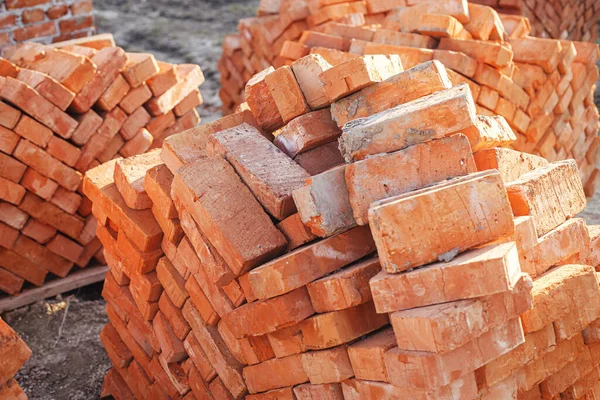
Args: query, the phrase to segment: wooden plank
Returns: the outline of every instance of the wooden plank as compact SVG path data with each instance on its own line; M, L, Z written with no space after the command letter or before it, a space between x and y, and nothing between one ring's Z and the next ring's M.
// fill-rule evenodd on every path
M29 289L22 292L18 296L10 297L0 298L0 313L16 309L69 291L90 285L104 280L109 268L106 266L94 266L74 273L64 278L50 281L42 287Z

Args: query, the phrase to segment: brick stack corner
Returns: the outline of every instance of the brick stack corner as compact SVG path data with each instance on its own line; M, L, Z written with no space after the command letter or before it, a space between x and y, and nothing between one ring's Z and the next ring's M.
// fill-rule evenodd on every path
M575 160L550 163L544 158L510 149L517 137L504 117L479 115L468 83L454 86L445 67L435 60L404 69L399 55L364 55L319 72L322 62L308 57L300 74L285 66L255 75L246 88L247 105L235 113L165 139L160 153L110 161L87 172L83 187L99 220L98 231L110 269L103 291L109 320L100 337L114 366L105 377L103 395L123 399L392 399L593 398L600 390L598 334L600 289L596 268L600 265L600 230L575 217L587 203ZM337 122L352 115L361 116L340 127Z
M152 54L128 53L115 45L111 34L60 43L58 47L29 42L5 48L0 63L0 293L17 295L26 287L44 285L49 275L64 279L74 267L85 268L94 257L104 264L100 242L96 237L96 219L92 214L92 204L82 193L83 175L87 170L118 156L133 156L161 146L164 138L195 126L200 120L196 107L202 103L199 87L205 79L199 66L190 64L174 65L156 61Z

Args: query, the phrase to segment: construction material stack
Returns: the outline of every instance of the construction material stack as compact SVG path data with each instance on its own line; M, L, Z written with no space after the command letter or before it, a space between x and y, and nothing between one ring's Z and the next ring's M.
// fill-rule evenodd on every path
M532 23L532 30L535 36L542 37L580 41L596 42L598 35L598 22L600 18L600 2L596 0L579 1L573 0L552 1L548 0L535 2L522 0L515 1L495 0L474 0L473 2L493 7L500 13L523 15Z
M517 150L542 156L551 161L573 158L577 161L587 194L593 195L598 177L598 114L593 97L598 74L598 46L592 43L530 37L530 23L525 17L499 14L492 8L459 0L439 1L373 1L330 4L309 2L282 2L279 13L241 20L239 26L240 34L226 37L223 46L224 50L220 65L222 87L221 96L225 111L232 110L246 101L244 88L252 76L269 67L287 65L299 76L306 70L321 72L360 56L378 54L399 55L405 69L430 60L440 60L448 68L452 84L469 83L480 115L503 115L517 136L517 141L511 146ZM308 62L304 57L310 54L313 58ZM332 84L324 79L323 86Z
M15 331L10 328L1 318L0 321L0 398L7 400L27 400L27 396L14 378L16 374L23 365L31 356L31 351Z
M161 151L102 164L87 173L83 185L99 221L98 232L110 269L103 292L110 321L101 337L114 366L105 378L104 394L120 399L140 398L357 399L430 399L523 398L590 395L600 384L595 328L600 317L600 287L594 267L598 265L600 231L575 217L585 206L585 195L575 160L550 163L543 158L509 149L517 138L504 117L480 115L468 84L454 86L444 65L434 60L404 70L399 55L366 55L319 73L307 68L301 75L288 66L268 70L252 78L246 88L247 105L240 111L166 139ZM361 114L341 127L337 123L349 113ZM306 56L299 64L312 63L315 56Z
M127 53L105 35L100 38L93 38L61 44L60 48L32 43L21 44L5 49L4 58L0 58L0 292L16 296L26 283L42 287L48 274L63 278L76 266L80 268L87 266L95 255L100 255L101 243L95 236L96 220L92 214L91 203L81 192L83 175L87 170L121 155L129 157L160 146L164 138L197 125L201 121L195 108L202 100L198 87L205 80L198 65L173 65L157 62L151 54Z

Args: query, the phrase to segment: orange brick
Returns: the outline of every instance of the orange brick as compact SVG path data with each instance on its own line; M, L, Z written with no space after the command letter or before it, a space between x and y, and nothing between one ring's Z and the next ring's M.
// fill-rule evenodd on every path
M131 88L129 84L125 79L121 73L115 79L108 87L98 100L97 105L101 110L106 111L110 111L120 103L127 95L130 92Z
M159 96L164 93L173 86L177 83L177 75L176 70L173 65L162 62L158 62L159 69L159 73L151 78L146 82L149 88L154 96Z
M34 241L23 235L21 235L17 240L12 250L33 263L37 265L43 265L50 272L58 276L62 277L66 276L74 264L64 258L53 253L46 247Z
M6 382L10 380L30 357L32 353L28 347L12 329L4 322L0 320L0 336L5 345L0 353L5 361L0 379L4 382Z
M316 398L331 400L343 400L344 398L342 391L341 385L337 384L327 384L317 385L309 384L305 384L294 387L294 394L298 400L306 400Z
M302 365L306 374L309 378L311 384L315 384L338 383L350 378L354 375L348 354L348 346L344 345L329 349L317 351L312 351L301 354Z
M126 113L130 114L143 105L147 101L152 97L152 92L147 84L143 84L136 88L130 90L124 98L120 101L119 105Z
M19 135L16 134L10 130L0 126L0 150L10 155L16 147L20 139Z
M170 195L171 191L171 184L174 176L164 164L160 164L149 169L146 173L144 180L144 187L153 204L161 213L166 218L172 219L178 217L178 215Z
M187 354L180 339L176 336L164 315L159 311L153 319L153 325L154 331L161 347L161 355L169 363L177 362L181 361L187 357Z
M7 179L0 176L0 199L18 206L25 195L26 189L22 186L13 182L13 181Z
M152 77L160 71L159 67L153 55L141 53L127 53L128 61L123 73L123 75L132 88L136 88Z
M270 360L260 364L246 367L243 372L246 383L250 393L255 393L262 392L308 382L309 378L305 372L304 372L300 355L294 355L286 357Z
M50 139L46 150L49 155L61 161L70 167L74 167L76 163L80 156L81 152L78 148L72 145L66 141L55 136Z
M373 235L379 251L380 260L385 272L398 273L413 267L423 265L437 260L450 261L459 253L471 247L483 244L514 232L514 225L504 186L499 174L495 172L482 172L453 180L431 187L372 204L369 214L370 224L373 228ZM453 202L452 197L456 195L456 187L462 193L488 193L477 198L487 200L473 203L458 202L463 205L465 214L460 218L455 208L451 218L461 219L460 225L444 221L450 215L443 211L443 215L431 217L432 208L426 205L433 197L438 205L445 201ZM400 225L393 222L393 215L402 215L401 208L409 205L413 216L421 206L426 208L422 217L410 219L420 226L412 226L404 219ZM480 219L485 221L493 214L496 224L485 231L472 228L486 222L476 222ZM420 232L419 238L402 235L401 229L413 232ZM451 226L455 228L459 226L464 230L457 236L455 231L442 233ZM432 241L425 240L423 235L430 229L436 239ZM393 225L395 234L391 237L386 233ZM439 237L444 237L445 244L440 248ZM408 244L414 240L419 244L415 246ZM423 247L424 243L431 243L431 246ZM482 209L488 210L479 215ZM472 225L463 221L471 221ZM451 237L455 239L449 243ZM436 228L432 228L432 223Z
M150 122L151 118L150 114L146 111L144 107L140 107L132 113L128 117L121 128L120 133L124 140L130 140L143 128Z
M80 146L84 145L87 141L98 129L103 124L103 119L97 114L93 110L89 110L86 114L78 115L75 117L78 122L77 128L70 139L76 144Z
M152 201L144 189L144 180L147 171L161 163L160 158L160 151L152 151L152 152L117 161L115 165L115 183L128 207L133 209L140 210L146 209L152 207Z
M77 262L79 258L83 251L83 247L62 235L58 234L45 246L54 253L68 260L73 262Z
M287 244L284 237L274 226L260 206L253 198L251 193L237 176L231 166L225 160L211 159L197 161L185 166L178 171L173 182L173 191L183 201L187 209L199 225L202 232L214 246L236 275L242 274L248 270L281 253L285 248ZM221 224L219 204L227 204L228 216L236 203L239 211L235 214L244 224L239 224L227 217L228 222ZM219 198L219 203L214 203L208 199L212 197ZM219 182L219 186L212 186L211 179ZM253 240L260 240L260 246L255 246ZM248 227L251 231L240 229L244 226ZM204 193L201 197L196 196L198 192ZM227 198L223 197L224 189L227 193Z
M163 93L155 97L146 103L147 108L151 115L156 116L164 114L172 109L182 100L204 82L204 77L199 66L190 64L183 64L175 67L177 75L177 83L169 88Z
M35 120L31 118L24 114L15 127L13 131L20 136L43 148L47 146L50 140L53 136L52 131Z
M32 262L13 251L5 248L0 248L0 267L1 267L19 277L39 287L43 285L48 271L44 269L39 265Z
M305 179L309 178L308 174L261 134L257 129L247 124L216 133L208 138L207 154L212 155L219 155L225 158L230 163L265 209L274 217L281 221L296 212L292 196L293 191L304 186ZM269 160L270 165L275 168L264 168L264 160Z
M189 111L203 104L203 99L199 90L194 90L177 104L174 108L173 111L176 116L180 117L184 115Z
M259 299L267 299L287 293L326 275L371 253L375 250L370 231L367 227L358 227L354 229L301 248L250 271L249 280L254 295ZM330 257L330 252L337 254L334 260Z

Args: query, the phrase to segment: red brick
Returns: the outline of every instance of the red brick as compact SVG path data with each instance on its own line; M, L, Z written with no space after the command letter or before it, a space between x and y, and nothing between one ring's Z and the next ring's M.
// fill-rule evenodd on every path
M0 290L5 292L11 295L15 295L19 293L24 283L24 280L9 272L1 268L0 269Z
M6 201L15 205L19 205L24 196L26 191L24 187L9 180L0 176L0 200Z
M32 353L31 351L25 343L5 322L0 320L0 338L5 345L0 352L0 355L5 362L2 372L0 375L0 380L6 382L10 380L30 357Z
M72 238L77 238L81 232L85 224L79 219L64 212L57 207L49 203L30 193L25 196L23 201L20 205L21 209L33 217L55 228L61 232Z
M141 106L152 97L152 93L148 85L145 83L140 86L136 88L130 90L128 94L122 99L119 105L123 110L129 114L133 113L135 110Z
M373 203L369 212L369 219L383 269L390 273L397 273L438 260L450 261L458 253L475 246L483 244L514 232L514 223L505 189L499 173L489 171L454 179L428 188ZM410 212L413 217L409 220L393 221L406 212ZM440 214L432 215L433 210L444 210L451 203L453 212L440 211ZM428 231L435 239L424 239ZM493 218L496 224L490 225L486 222ZM456 207L456 202L462 205L460 212ZM482 225L489 228L484 230L476 228ZM431 200L437 205L434 209L430 204ZM394 233L389 237L389 229L393 229ZM410 211L405 211L402 207L408 207ZM411 232L406 236L401 232ZM419 243L413 245L412 240ZM414 235L418 232L418 239ZM424 243L431 244L424 247Z
M120 73L101 96L98 100L97 105L99 108L105 111L110 111L120 103L125 97L129 92L131 88L121 73Z
M190 64L183 64L175 67L177 75L177 83L169 88L163 93L147 102L146 106L152 116L156 116L161 115L171 110L183 99L204 82L204 77L199 66Z
M180 339L177 337L168 323L164 315L159 311L153 319L153 327L161 348L161 356L169 363L175 363L181 361L187 357L187 354Z
M390 328L386 328L351 345L348 350L349 357L355 375L357 379L385 382L389 381L385 364L384 356L387 351L397 346L394 331Z
M21 181L21 185L28 189L31 192L48 201L49 201L56 191L58 187L58 184L52 180L40 174L32 168L28 168L25 173Z
M28 218L27 214L16 207L8 203L4 202L0 202L0 220L11 227L19 230L23 228Z
M52 1L50 0L7 0L6 5L7 9L15 9L31 7L42 4L50 3Z
M299 247L316 239L316 236L312 234L308 228L304 225L298 213L297 213L280 222L277 227L284 235L288 242L287 250L291 251Z
M0 153L0 176L9 180L17 184L21 179L27 168L25 165L11 157L3 153Z
M292 387L288 387L281 389L276 389L262 393L249 395L245 396L247 400L297 400L298 396L294 394L294 391ZM302 385L297 387L304 386Z
M143 128L151 121L151 117L148 113L144 107L140 107L132 113L131 113L123 125L120 131L120 135L126 140L130 140Z
M4 33L0 33L0 45L5 46L3 45L7 45L11 43L11 37L10 32L2 32Z
M293 326L269 334L268 338L277 357L284 357L288 355L313 350L325 349L351 342L388 324L389 320L387 314L377 314L374 310L374 304L370 302L347 309L328 313L315 315Z
M153 55L141 53L128 53L128 62L124 71L123 70L123 75L132 88L136 88L155 75L160 71L159 67Z
M5 103L0 101L0 125L4 127L9 129L13 129L17 124L21 116L21 112Z
M301 354L302 365L312 384L338 383L355 376L348 355L348 346L342 345L331 349L316 351L312 351Z
M76 212L80 205L82 200L82 196L74 192L69 191L61 187L59 187L52 197L50 202L58 207L62 210L72 215Z
M19 231L1 222L0 223L0 246L9 249L11 249L15 243L19 235Z
M51 102L64 112L71 103L75 95L75 94L58 82L49 76L45 74L31 70L25 69L20 69L18 74L17 79L25 83L37 91L41 95Z
M21 138L16 134L10 130L0 126L0 150L10 155L16 147Z
M21 16L22 20L24 24L29 24L37 22L39 22L45 19L45 14L43 10L38 8L39 9L32 9L24 10Z
M149 132L145 129L142 129L130 140L121 148L120 153L123 157L131 157L137 154L141 154L146 152L151 146L153 142L153 138Z
M167 294L163 292L159 300L159 308L173 330L174 334L181 340L184 340L187 336L190 330L190 328L182 314L181 309L175 306L170 299Z
M207 154L212 155L219 155L227 159L266 210L274 217L281 220L289 216L295 212L295 206L291 195L294 190L303 187L309 175L261 134L257 129L247 124L242 124L240 126L216 133L208 138ZM265 168L265 160L269 160L270 168Z
M208 360L206 355L203 350L193 332L190 332L185 339L184 346L191 360L201 376L204 380L209 381L216 377L216 373L212 366Z
M178 117L182 116L192 109L193 109L201 105L204 101L199 90L195 90L188 95L175 106L173 110L174 114Z
M6 78L0 78L0 96L18 107L23 111L34 117L37 120L45 125L56 133L65 138L69 138L75 130L77 125L76 121L34 90L25 84L12 78L8 77Z
M78 17L70 19L61 20L59 23L59 28L61 33L69 33L84 29L93 27L93 16L81 16L83 17Z
M128 159L122 159L116 162L114 176L116 185L129 208L140 210L147 209L153 206L152 201L145 191L144 183L146 172L150 169L162 163L160 159L160 151L156 150L148 153L135 156Z
M159 73L154 76L147 81L148 88L151 90L151 94L155 96L159 96L166 92L170 88L177 84L177 75L176 68L171 64L166 63L162 62L158 62L159 69Z
M243 374L250 393L255 393L268 391L274 389L283 388L308 382L309 378L304 371L300 354L286 357L270 360L260 364L251 366L244 368Z
M32 262L13 251L4 248L0 248L0 267L1 267L19 277L39 287L43 285L48 271L44 269L38 264Z
M74 263L77 262L83 251L83 247L71 240L62 235L58 234L45 246L54 253Z
M112 139L118 132L125 120L127 116L119 107L115 107L111 112L102 114L103 121L101 125L97 130L85 143L82 149L82 154L76 166L77 171L87 171L91 162L102 152Z
M2 29L10 27L16 24L16 15L14 15L8 14L0 19L0 29Z
M53 136L48 143L47 149L46 150L48 154L57 159L61 161L70 167L74 167L80 156L81 150L68 142L55 136Z
M103 118L101 117L92 110L89 110L87 113L79 115L75 117L78 122L77 128L70 139L76 144L80 146L84 145L88 140L100 127L103 122Z
M283 251L287 244L282 234L277 230L261 207L230 165L225 160L207 159L188 164L179 170L173 182L173 192L183 201L187 209L199 225L202 232L214 246L236 275L240 275ZM222 210L211 198L219 199L219 204L227 204L227 222L221 220ZM218 186L213 186L212 181L219 182ZM200 198L196 193L204 193ZM231 219L230 215L235 215L235 219ZM238 211L234 212L234 204ZM236 223L238 219L244 223Z
M13 36L16 41L24 41L35 38L54 35L57 31L55 22L51 21L47 21L35 25L31 25L26 27L17 29L13 31Z
M260 299L272 298L291 291L322 277L375 251L374 243L370 231L367 227L358 227L341 234L303 247L259 267L249 272L249 280L253 293ZM337 254L333 258L332 254Z
M165 218L173 219L179 217L171 198L171 184L174 176L164 164L160 164L149 169L146 173L144 180L144 187L153 204L153 206L157 208Z
M158 278L163 286L165 291L175 306L182 307L189 295L185 288L185 281L169 261L164 257L159 260L156 269Z
M51 7L46 11L46 15L51 19L54 20L59 18L67 14L69 10L68 6L66 5L57 5L52 7Z
M183 308L183 314L190 325L192 329L207 357L226 387L235 398L245 395L247 389L242 376L242 366L231 354L222 341L216 327L205 326L195 307L188 301Z
M35 120L31 118L26 115L23 115L15 127L13 131L22 137L43 148L45 148L48 144L53 135L52 131Z

